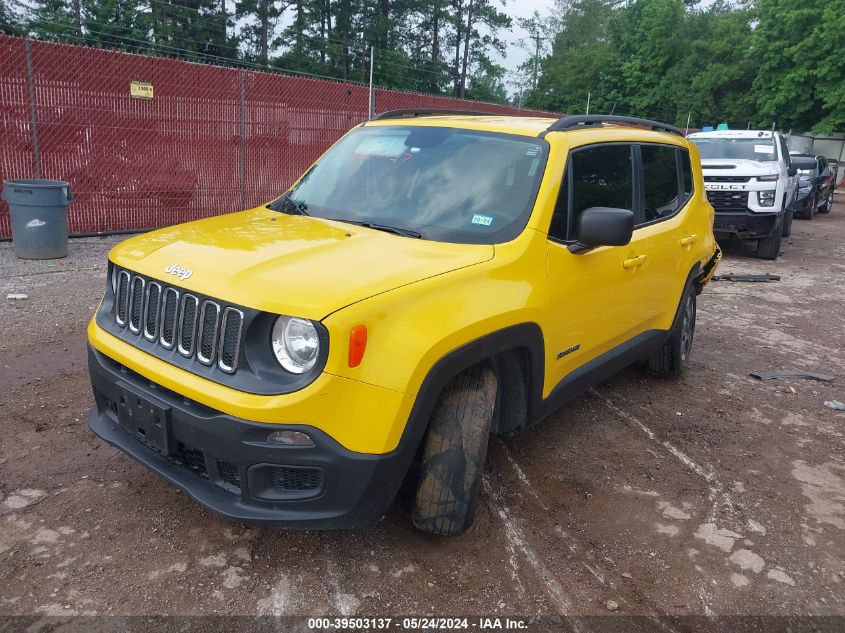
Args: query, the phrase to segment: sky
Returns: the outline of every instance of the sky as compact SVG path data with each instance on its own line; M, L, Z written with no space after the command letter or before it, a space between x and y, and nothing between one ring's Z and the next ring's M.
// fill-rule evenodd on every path
M503 7L501 1L498 8L508 15L512 17L514 25L510 33L501 32L501 37L508 43L506 57L498 57L493 59L510 71L515 71L522 62L529 58L529 52L519 47L519 41L527 39L528 33L517 25L517 18L530 18L536 9L543 17L551 13L552 5L552 0L505 0Z

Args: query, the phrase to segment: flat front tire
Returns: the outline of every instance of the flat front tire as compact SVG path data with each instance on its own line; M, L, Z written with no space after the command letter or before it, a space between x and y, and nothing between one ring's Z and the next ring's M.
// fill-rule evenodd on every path
M673 326L668 339L661 348L651 354L647 361L647 368L650 373L657 376L674 378L682 375L692 349L695 329L697 304L695 290L690 284L683 294Z
M479 494L497 393L497 378L489 367L477 366L464 371L452 380L442 393L433 412L423 450L419 479L412 515L413 524L421 530L438 535L459 535L473 524Z

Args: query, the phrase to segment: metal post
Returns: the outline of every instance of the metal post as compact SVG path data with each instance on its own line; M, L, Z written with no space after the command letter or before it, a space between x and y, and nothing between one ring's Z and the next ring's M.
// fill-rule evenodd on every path
M374 47L371 45L370 56L370 63L369 86L369 111L368 118L371 120L375 115L375 98L373 82L374 58Z
M688 134L689 127L691 119L691 111L688 111L688 115L684 136L686 137Z
M247 205L245 183L245 134L246 130L245 115L245 72L242 68L240 71L240 133L239 156L239 183L241 195L241 208L245 209Z
M586 114L589 115L590 107L591 96L591 92L588 92L588 96L586 110Z
M31 41L26 38L25 45L26 60L28 80L28 88L30 104L30 117L31 139L33 147L34 169L34 176L37 180L41 178L41 166L39 144L37 129L36 100L31 49Z

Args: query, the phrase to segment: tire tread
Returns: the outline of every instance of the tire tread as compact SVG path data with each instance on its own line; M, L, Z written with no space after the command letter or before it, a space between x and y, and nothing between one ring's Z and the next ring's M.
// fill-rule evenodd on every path
M434 410L424 446L418 486L412 516L413 525L426 532L443 535L456 535L465 531L473 522L496 399L497 383L495 374L489 367L475 366L459 374L443 391Z

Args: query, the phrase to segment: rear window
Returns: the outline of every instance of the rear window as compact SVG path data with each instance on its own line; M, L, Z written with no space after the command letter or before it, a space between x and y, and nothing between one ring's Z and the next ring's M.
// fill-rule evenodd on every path
M675 147L655 145L640 145L643 174L644 208L644 222L648 223L673 214L679 209L682 204L679 194L678 168Z

